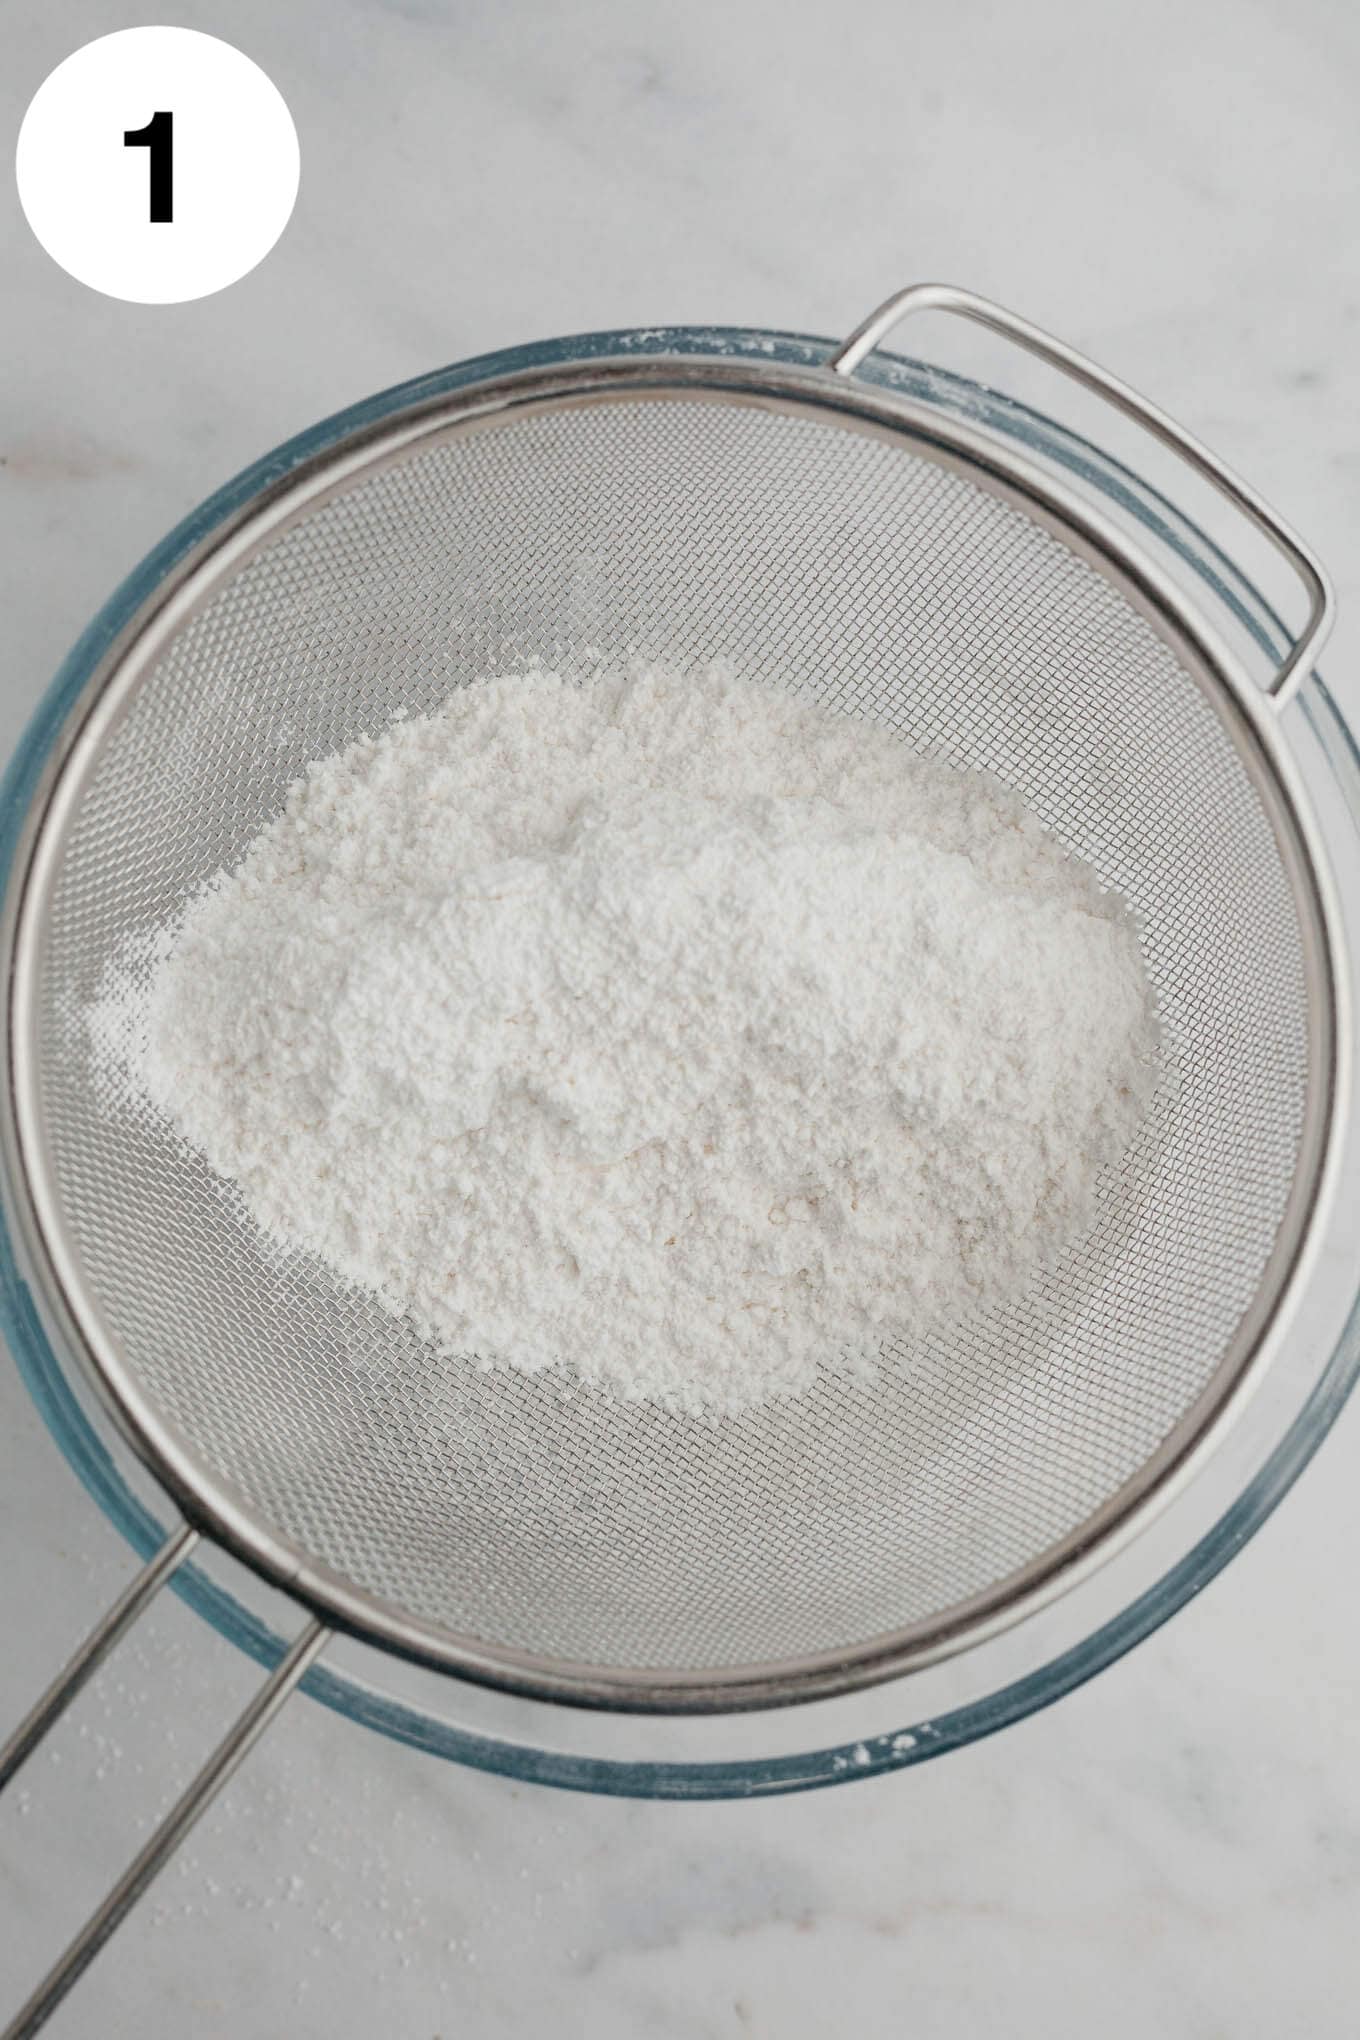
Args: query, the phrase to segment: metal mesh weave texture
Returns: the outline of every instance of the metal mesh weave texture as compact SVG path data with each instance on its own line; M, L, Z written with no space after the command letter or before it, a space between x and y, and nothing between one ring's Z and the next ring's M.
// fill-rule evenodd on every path
M684 1673L847 1649L939 1614L1030 1566L1136 1473L1206 1385L1260 1284L1297 1167L1309 1059L1304 949L1295 899L1263 801L1206 693L1112 583L1020 510L936 462L826 418L689 394L550 407L459 432L364 475L251 556L175 639L91 769L55 885L40 987L40 1081L59 1197L91 1291L143 1389L260 1518L317 1560L425 1623L546 1659ZM721 654L746 674L891 726L909 744L1000 775L1136 909L1174 1060L1143 1139L1105 1195L1097 1234L1018 1305L891 1358L876 1387L830 1380L808 1399L713 1425L534 1379L449 1364L315 1263L271 1254L225 1188L148 1118L98 1102L79 1015L124 939L166 918L197 882L238 857L306 763L489 672L637 655L683 667Z

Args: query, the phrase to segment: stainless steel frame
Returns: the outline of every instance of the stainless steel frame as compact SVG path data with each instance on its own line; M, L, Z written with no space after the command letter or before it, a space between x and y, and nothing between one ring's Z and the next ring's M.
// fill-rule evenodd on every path
M703 1711L793 1703L853 1689L962 1648L1029 1613L1111 1554L1191 1475L1268 1363L1310 1262L1344 1124L1349 1036L1338 923L1320 843L1278 727L1278 714L1310 667L1331 623L1332 599L1322 567L1259 497L1170 419L1070 349L983 299L929 284L889 298L820 368L690 357L619 359L532 373L438 399L355 437L283 480L210 538L163 583L100 663L70 720L33 813L3 932L11 985L8 1111L0 1134L35 1291L63 1346L75 1353L128 1440L182 1508L186 1522L111 1611L0 1755L2 1786L201 1534L216 1540L295 1598L312 1616L294 1649L5 2036L14 2040L37 2029L263 1728L336 1626L461 1676L570 1704L661 1711ZM365 470L405 457L417 444L496 423L508 412L646 396L664 402L701 390L706 398L831 414L848 429L888 436L1002 494L1098 564L1193 669L1267 803L1307 927L1317 992L1308 1118L1294 1196L1257 1300L1208 1388L1136 1480L1044 1561L921 1632L901 1631L864 1650L710 1676L603 1676L599 1668L538 1661L435 1630L311 1562L255 1517L150 1406L98 1316L52 1195L32 1068L31 993L48 889L86 766L160 650L227 570ZM1307 624L1264 695L1164 575L1074 492L975 429L850 377L902 316L930 309L957 313L995 329L1104 397L1185 458L1270 538L1301 578L1311 604Z

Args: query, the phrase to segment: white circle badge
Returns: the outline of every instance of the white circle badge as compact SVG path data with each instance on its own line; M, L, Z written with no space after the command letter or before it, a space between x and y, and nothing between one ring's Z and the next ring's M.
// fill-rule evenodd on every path
M278 239L292 212L299 181L299 142L286 103L267 75L238 49L210 35L175 27L148 26L112 33L82 47L52 71L34 96L21 126L15 158L19 195L30 226L48 253L72 276L109 296L144 303L182 302L215 293L254 269Z

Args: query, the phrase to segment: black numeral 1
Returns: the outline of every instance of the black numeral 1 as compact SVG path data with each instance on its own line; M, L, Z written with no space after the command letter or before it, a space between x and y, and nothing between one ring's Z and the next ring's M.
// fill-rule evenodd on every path
M124 132L124 146L146 147L149 152L149 218L151 223L169 223L173 221L173 112L158 110L143 128Z

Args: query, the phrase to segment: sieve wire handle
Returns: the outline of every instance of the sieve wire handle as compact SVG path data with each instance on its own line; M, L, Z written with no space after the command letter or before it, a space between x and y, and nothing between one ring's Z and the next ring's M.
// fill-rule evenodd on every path
M327 1642L331 1631L317 1621L310 1621L125 1871L2 2034L0 2040L31 2040L140 1897L261 1735ZM197 1543L199 1534L187 1524L170 1536L99 1622L0 1751L0 1791L7 1785L67 1707Z
M924 283L901 289L872 312L829 358L828 367L847 378L905 317L931 311L957 314L998 333L1103 398L1184 459L1262 532L1303 582L1310 602L1307 621L1267 690L1276 707L1284 707L1313 666L1334 621L1334 596L1326 571L1310 549L1261 496L1188 431L1129 386L1063 342L992 301L951 285Z

